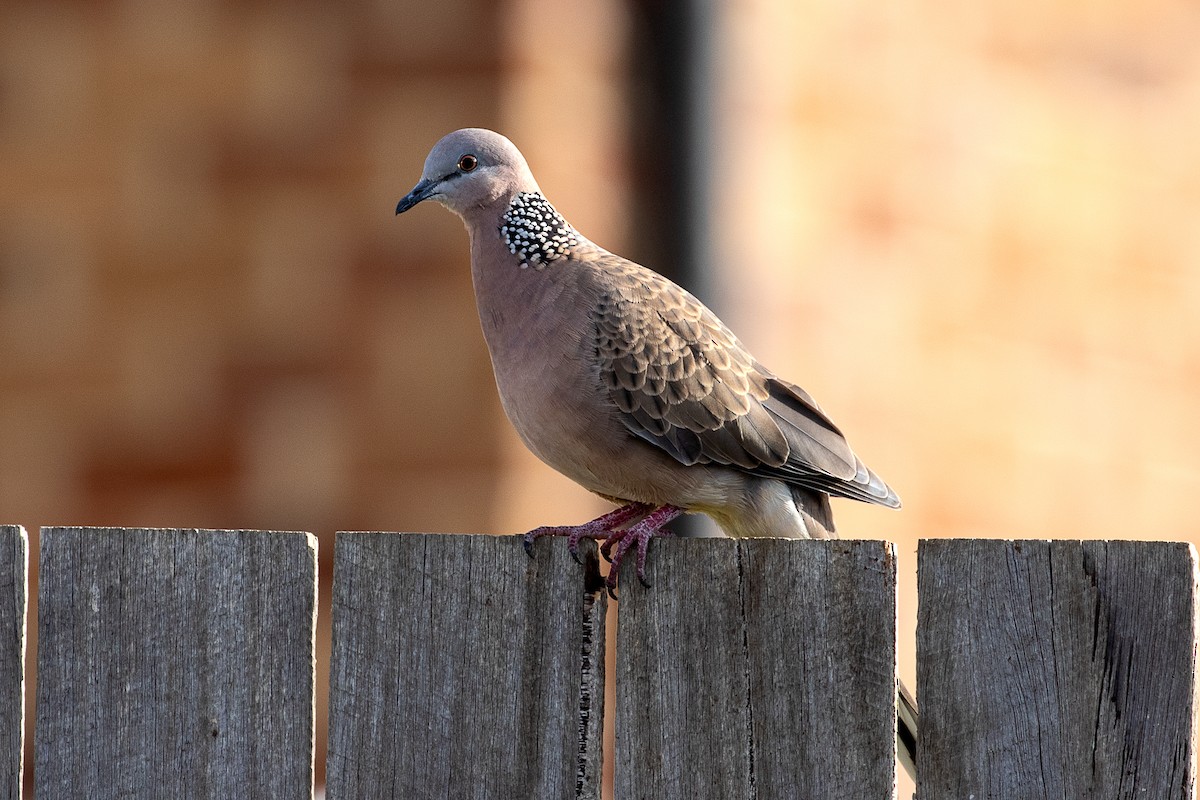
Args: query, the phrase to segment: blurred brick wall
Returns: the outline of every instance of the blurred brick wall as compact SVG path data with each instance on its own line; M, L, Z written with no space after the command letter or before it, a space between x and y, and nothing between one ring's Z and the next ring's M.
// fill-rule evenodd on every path
M486 355L476 332L459 224L444 214L403 226L391 218L395 200L418 177L425 152L442 132L464 124L496 124L502 74L499 36L487 35L492 5L462 3L461 16L475 20L474 29L390 4L295 9L268 3L223 3L93 5L10 4L5 13L0 82L0 153L6 177L0 189L0 404L0 508L17 521L192 525L363 526L422 506L410 526L452 529L482 527L488 503L466 505L451 498L491 493L496 456Z

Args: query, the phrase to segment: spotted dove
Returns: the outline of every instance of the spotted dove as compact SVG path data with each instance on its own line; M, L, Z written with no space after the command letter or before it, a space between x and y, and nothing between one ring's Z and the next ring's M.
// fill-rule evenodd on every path
M621 508L583 525L540 528L527 534L527 542L546 534L568 535L573 553L582 537L601 539L613 562L607 580L612 591L622 557L635 546L638 575L642 580L648 540L682 512L701 512L713 518L728 536L835 537L828 498L838 496L898 509L899 497L856 456L837 427L802 388L776 376L753 357L730 330L694 296L657 273L605 250L578 233L543 196L523 156L507 138L485 129L463 129L443 137L428 155L420 182L397 204L397 215L430 198L462 217L470 236L471 268L478 310L503 408L526 446L548 465ZM902 760L912 752L916 708L903 690L900 695Z

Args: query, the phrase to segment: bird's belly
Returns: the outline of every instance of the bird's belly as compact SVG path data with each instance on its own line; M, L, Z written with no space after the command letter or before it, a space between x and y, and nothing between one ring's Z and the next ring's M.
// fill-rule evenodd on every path
M617 419L604 408L593 403L582 386L571 388L557 387L543 380L530 387L507 387L498 381L503 406L510 421L527 448L548 465L591 491L626 498L617 491L620 487L608 476L613 462L621 457L624 439L630 435Z
M622 424L617 408L607 400L607 391L583 378L569 388L539 381L540 396L533 387L500 386L502 402L507 415L524 443L540 460L583 487L610 500L694 508L722 507L728 504L741 479L728 469L703 466L684 466L660 448L637 437Z

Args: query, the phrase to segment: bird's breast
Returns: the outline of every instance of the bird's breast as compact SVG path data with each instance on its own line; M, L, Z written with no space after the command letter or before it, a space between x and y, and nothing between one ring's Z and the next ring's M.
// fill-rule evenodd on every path
M620 425L605 402L600 402L592 317L595 301L584 266L563 258L540 269L522 266L507 248L480 243L473 236L472 271L482 330L490 353L497 387L505 412L527 446L545 462L583 484L579 461L593 450L600 435L616 433L612 426Z

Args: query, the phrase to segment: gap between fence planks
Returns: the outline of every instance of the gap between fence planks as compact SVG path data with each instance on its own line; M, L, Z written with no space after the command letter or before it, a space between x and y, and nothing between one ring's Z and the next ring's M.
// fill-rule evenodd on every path
M12 525L0 526L0 799L17 800L21 797L24 731L24 669L27 603L27 536L23 527Z
M1116 541L1034 541L926 540L919 549L918 692L922 703L918 771L918 796L925 800L960 800L964 798L1194 798L1195 787L1196 552L1189 544Z
M147 529L45 528L41 535L36 750L37 797L41 800L146 797L195 798L305 798L312 793L316 539L308 533Z
M895 784L895 559L892 545L878 541L758 539L654 540L647 570L650 589L638 584L631 564L621 575L622 593L618 618L616 728L616 799L652 798L801 798L812 800L892 798Z
M586 542L580 550L592 566L585 570L571 558L561 537L539 541L531 560L519 538L454 534L338 533L335 555L327 797L331 800L410 798L599 798L604 671L604 621L607 599L598 586L594 543Z

